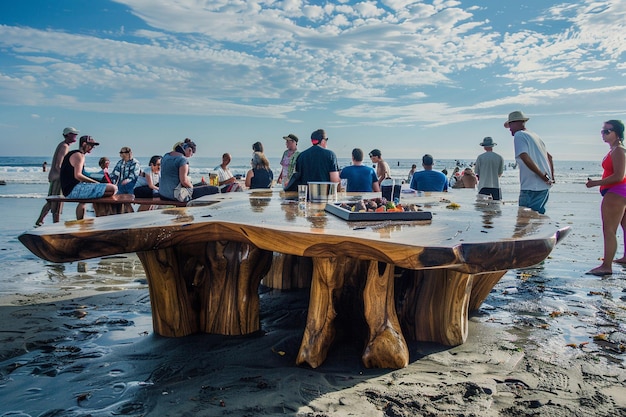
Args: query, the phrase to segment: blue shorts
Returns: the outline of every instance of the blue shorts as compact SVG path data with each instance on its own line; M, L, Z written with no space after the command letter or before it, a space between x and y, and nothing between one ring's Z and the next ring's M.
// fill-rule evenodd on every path
M88 183L82 182L77 184L66 198L79 199L88 199L101 198L105 193L107 184L101 183Z
M519 196L519 206L523 207L527 207L541 214L545 214L545 206L548 200L549 194L549 189L539 191L521 190Z

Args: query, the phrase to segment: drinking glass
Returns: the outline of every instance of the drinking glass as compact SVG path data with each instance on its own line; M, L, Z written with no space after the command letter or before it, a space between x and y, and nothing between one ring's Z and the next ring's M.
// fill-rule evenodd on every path
M307 198L308 190L308 185L298 185L298 201L301 202L306 202Z

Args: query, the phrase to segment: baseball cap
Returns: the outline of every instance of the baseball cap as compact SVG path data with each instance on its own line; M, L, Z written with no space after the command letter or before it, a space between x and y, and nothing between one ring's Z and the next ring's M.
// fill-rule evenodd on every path
M68 134L72 133L77 135L79 132L76 128L72 127L66 127L63 131L63 136L67 135Z
M292 140L298 143L298 139L299 140L297 136L291 133L286 136L283 136L283 139L288 140Z
M82 145L83 143L87 143L92 145L93 146L98 146L99 144L100 143L96 142L94 138L90 136L85 135L80 137L79 144Z

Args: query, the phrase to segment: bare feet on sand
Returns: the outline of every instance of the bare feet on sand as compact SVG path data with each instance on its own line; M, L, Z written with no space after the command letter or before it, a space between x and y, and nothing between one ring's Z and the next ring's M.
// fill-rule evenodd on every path
M604 276L608 275L612 275L612 270L610 269L605 269L602 266L595 268L585 273L587 275Z
M626 256L618 259L616 259L612 262L619 264L625 264L626 266Z

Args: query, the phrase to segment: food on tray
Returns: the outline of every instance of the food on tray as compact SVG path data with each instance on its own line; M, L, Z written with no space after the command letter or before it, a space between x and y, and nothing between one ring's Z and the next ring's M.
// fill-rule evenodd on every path
M420 205L411 203L407 205L397 204L392 201L389 201L383 197L382 198L378 198L362 200L355 202L344 202L339 205L340 208L353 212L399 212L422 211Z

